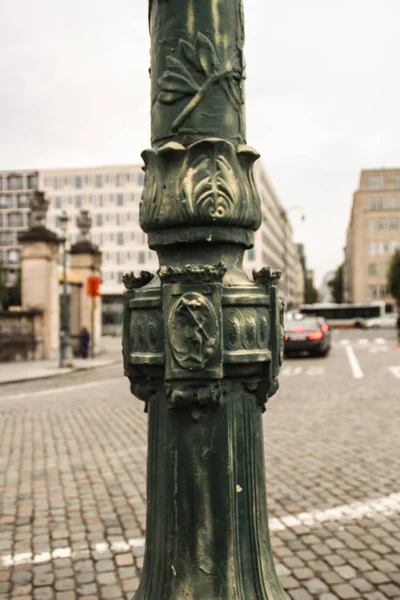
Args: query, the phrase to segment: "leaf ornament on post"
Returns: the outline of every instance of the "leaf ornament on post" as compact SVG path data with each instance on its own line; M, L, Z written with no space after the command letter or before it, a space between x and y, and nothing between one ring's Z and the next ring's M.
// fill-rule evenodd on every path
M158 83L162 91L158 95L158 102L165 104L173 104L188 96L194 96L172 124L172 131L178 131L183 124L205 96L212 86L221 82L223 89L231 103L238 109L243 102L240 84L242 77L242 69L240 55L231 60L224 62L219 58L211 41L202 33L198 32L195 45L181 38L178 43L178 58L170 54L166 58L167 69L159 79Z

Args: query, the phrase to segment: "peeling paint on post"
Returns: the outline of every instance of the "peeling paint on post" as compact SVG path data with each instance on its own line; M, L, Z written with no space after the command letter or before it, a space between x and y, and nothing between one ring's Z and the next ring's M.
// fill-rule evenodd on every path
M260 202L251 168L259 154L246 144L244 120L244 26L241 0L150 0L149 11L151 40L152 124L152 148L144 151L145 185L140 208L141 227L148 234L149 246L157 251L160 267L157 274L125 275L124 369L134 395L144 401L149 417L148 445L146 549L142 576L135 600L246 600L283 600L287 598L276 576L269 539L263 449L262 416L268 398L276 392L283 351L283 309L277 294L278 273L266 267L249 280L242 267L244 250L253 246L254 233L261 224Z

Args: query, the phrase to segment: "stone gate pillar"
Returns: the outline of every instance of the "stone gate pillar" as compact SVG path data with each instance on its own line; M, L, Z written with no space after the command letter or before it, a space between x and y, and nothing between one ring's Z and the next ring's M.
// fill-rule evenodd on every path
M31 205L30 226L28 230L20 234L19 241L22 246L21 265L21 304L23 309L38 309L43 312L41 317L36 318L35 334L41 341L38 358L53 359L58 358L59 348L60 324L59 289L58 271L59 259L59 239L55 233L44 226L43 223L49 203L45 198L43 192L35 191L33 200Z
M70 266L71 272L76 274L81 280L84 285L80 288L79 315L70 314L71 320L70 325L72 333L79 332L79 328L84 326L90 331L91 341L91 346L94 357L101 351L102 315L101 296L93 298L88 296L87 283L89 277L96 276L100 277L101 265L101 252L98 247L88 237L92 224L92 220L87 210L81 210L80 214L77 220L77 225L81 233L82 239L71 246L70 253Z

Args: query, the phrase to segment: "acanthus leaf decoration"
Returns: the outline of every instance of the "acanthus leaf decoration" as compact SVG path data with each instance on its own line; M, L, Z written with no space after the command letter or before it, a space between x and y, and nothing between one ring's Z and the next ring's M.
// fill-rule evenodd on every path
M210 88L220 82L230 102L237 109L243 104L243 100L240 82L243 77L243 71L242 48L237 49L238 55L231 57L224 61L218 56L214 46L207 36L198 31L194 45L187 40L179 39L177 49L178 59L170 53L166 58L167 69L158 80L158 84L161 90L158 96L158 102L165 104L173 104L181 100L186 96L192 96L192 98L172 124L172 131L178 131L183 124L208 92Z

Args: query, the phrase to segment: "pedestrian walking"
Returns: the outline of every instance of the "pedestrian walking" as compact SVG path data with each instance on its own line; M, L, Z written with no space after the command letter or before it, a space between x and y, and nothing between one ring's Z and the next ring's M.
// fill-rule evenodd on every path
M80 334L80 353L82 357L86 359L88 356L88 351L90 340L90 336L89 332L86 327L82 327Z

